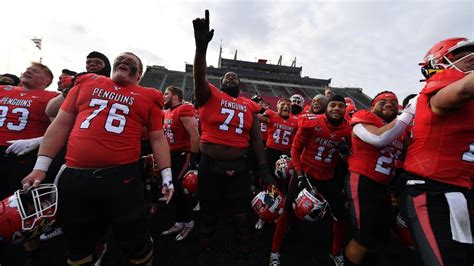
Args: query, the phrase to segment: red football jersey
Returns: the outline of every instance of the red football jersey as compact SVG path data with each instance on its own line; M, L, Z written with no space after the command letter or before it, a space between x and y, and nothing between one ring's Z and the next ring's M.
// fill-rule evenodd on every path
M382 148L378 148L359 139L353 133L352 138L352 153L349 159L349 170L366 176L375 181L384 184L388 184L395 173L396 164L403 150L403 139L407 136L406 132L396 139L390 144ZM350 123L352 126L360 123L372 125L380 128L386 124L384 120L372 112L367 110L360 110L353 115Z
M266 142L266 146L270 148L279 150L284 151L290 151L293 140L296 133L298 129L298 119L291 114L287 119L282 118L277 112L270 110L266 110L265 113L269 120L267 126L268 131L267 132L268 137Z
M70 167L87 168L100 168L129 163L137 161L140 155L140 142L144 125L149 132L163 129L163 116L162 112L163 100L162 93L154 89L137 86L120 87L109 78L93 74L79 76L74 86L69 93L61 107L63 111L75 115L75 122L68 141L66 159L66 165Z
M4 86L0 86L0 146L5 147L11 145L6 142L7 140L28 139L43 136L50 123L50 119L45 113L46 106L50 99L56 97L59 93L43 90L35 90L25 91L23 87Z
M244 148L249 147L250 132L253 121L253 114L258 112L260 108L257 104L249 99L242 97L234 98L224 92L219 90L214 85L209 84L211 93L206 103L199 108L199 113L202 133L201 138L201 142L218 144L238 148Z
M450 184L471 189L473 188L474 170L474 101L470 101L459 109L451 113L444 115L439 115L431 111L429 104L429 100L432 95L449 84L463 78L465 75L457 70L451 69L435 75L428 81L418 98L416 113L412 130L413 135L413 139L408 149L404 165L404 168L408 171L423 177Z
M168 141L171 151L190 151L191 147L190 139L192 139L181 121L180 117L195 117L195 111L194 106L188 103L184 103L174 107L164 110L164 120L163 129Z
M315 179L322 180L328 180L334 178L334 170L337 159L337 151L336 144L344 138L348 140L351 134L351 128L345 120L340 125L336 127L328 123L326 115L320 115L304 116L300 117L300 127L297 132L291 150L292 159L295 169L304 171Z

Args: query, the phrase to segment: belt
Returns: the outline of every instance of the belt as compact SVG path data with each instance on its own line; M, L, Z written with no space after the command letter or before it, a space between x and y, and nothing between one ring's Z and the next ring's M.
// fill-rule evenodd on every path
M98 178L102 178L107 176L111 176L125 172L131 170L138 170L138 164L139 163L136 162L132 163L106 168L89 169L73 168L68 167L68 171L69 171L76 174L84 175L88 175L92 177Z

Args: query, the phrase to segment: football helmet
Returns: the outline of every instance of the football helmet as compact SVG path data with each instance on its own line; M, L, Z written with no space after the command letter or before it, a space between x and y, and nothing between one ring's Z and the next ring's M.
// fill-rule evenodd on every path
M275 173L274 171L275 176L279 178L281 180L289 180L290 177L294 174L294 170L293 165L291 158L286 155L281 155L279 159L275 162Z
M185 195L190 196L195 196L198 190L198 174L197 170L189 170L183 177L182 181L183 191Z
M327 211L328 207L328 203L323 196L323 195L317 192L310 192L308 189L304 188L298 195L292 204L295 214L299 219L308 221L313 222L320 221L325 215Z
M419 64L422 66L422 74L428 79L433 75L446 69L454 68L461 72L468 73L473 71L471 70L466 72L459 69L454 64L470 56L474 56L474 42L466 38L451 38L439 42L434 45L426 54L423 59L424 62ZM454 62L452 60L454 55L453 52L460 49L469 49L473 52L459 59Z
M356 105L347 105L346 109L346 113L351 117L357 110L358 109L354 106Z
M297 105L303 108L304 107L304 103L305 101L302 95L298 94L295 94L291 96L290 99L292 105Z
M271 190L267 190L259 192L253 199L251 203L253 209L256 213L259 218L268 222L272 222L276 220L284 211L285 197L276 187L272 186Z
M263 100L263 98L257 94L256 94L252 96L251 99L253 101L257 103L261 103Z
M355 106L355 104L352 98L348 97L344 97L344 98L346 105L346 106L351 105Z
M56 221L55 215L57 210L57 187L53 184L42 184L37 188L33 188L26 192L22 190L18 190L11 196L6 198L0 202L0 243L8 244L20 242L40 235Z

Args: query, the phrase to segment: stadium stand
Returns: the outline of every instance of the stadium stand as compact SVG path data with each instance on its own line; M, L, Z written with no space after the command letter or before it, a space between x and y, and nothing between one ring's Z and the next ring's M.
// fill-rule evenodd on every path
M249 98L256 94L261 95L271 108L275 109L277 100L282 97L289 97L294 94L301 94L305 99L308 104L316 94L324 94L324 90L329 87L336 93L344 97L349 97L353 99L358 109L365 109L369 107L371 98L364 94L361 88L339 88L330 86L331 79L322 79L306 77L301 77L302 67L275 65L266 63L266 60L259 60L259 62L251 62L231 59L219 58L219 67L208 66L208 81L219 88L220 79L227 71L232 71L238 74L241 80L241 95ZM184 99L188 101L192 101L192 96L193 80L192 76L193 70L193 65L186 63L184 72L172 70L169 70L163 66L148 66L140 83L141 86L153 87L163 91L169 85L179 86L184 89Z

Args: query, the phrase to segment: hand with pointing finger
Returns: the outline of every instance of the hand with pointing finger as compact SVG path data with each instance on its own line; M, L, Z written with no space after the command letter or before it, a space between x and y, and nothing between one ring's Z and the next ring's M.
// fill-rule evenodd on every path
M209 29L210 20L209 19L209 12L207 9L205 12L205 18L196 18L193 22L194 32L196 47L196 51L205 53L207 51L208 43L212 40L214 33L214 29L210 30Z

